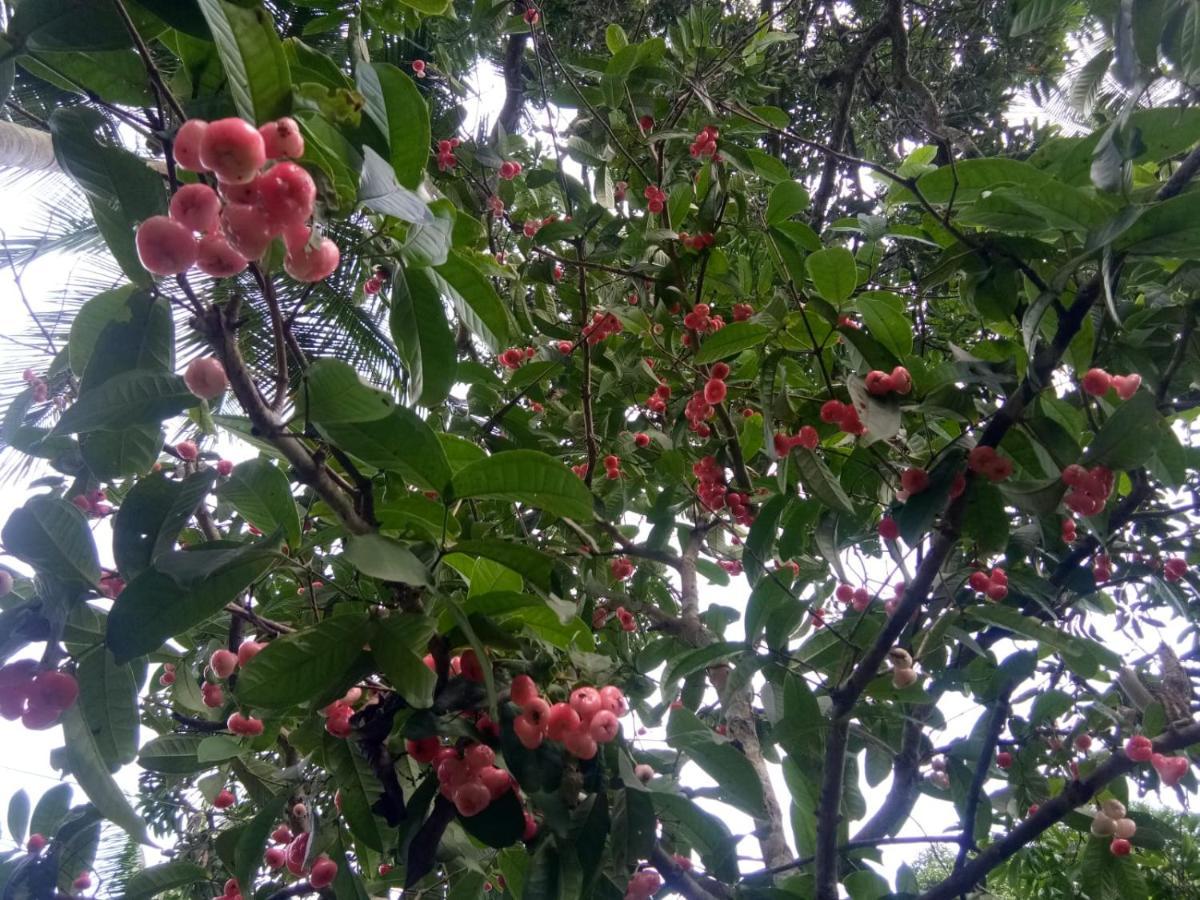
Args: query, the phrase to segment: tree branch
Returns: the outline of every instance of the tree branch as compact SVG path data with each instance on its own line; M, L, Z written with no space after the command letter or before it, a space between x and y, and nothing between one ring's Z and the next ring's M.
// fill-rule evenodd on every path
M984 788L996 748L1008 715L1011 684L994 703L972 777L961 820L961 833L960 844L953 871L957 872L965 866L970 851L977 846L974 835L976 819L980 801L984 794Z

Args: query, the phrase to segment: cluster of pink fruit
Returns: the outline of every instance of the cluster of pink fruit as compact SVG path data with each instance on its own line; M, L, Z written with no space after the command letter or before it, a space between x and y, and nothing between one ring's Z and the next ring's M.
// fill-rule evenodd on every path
M645 402L647 409L652 413L662 414L666 412L667 402L671 395L672 391L668 384L660 382L653 393L649 396Z
M702 251L715 243L715 236L711 233L702 233L693 235L681 230L678 234L678 238L680 242L685 248L697 251Z
M874 396L883 396L891 393L906 395L910 393L913 387L910 372L903 366L896 366L890 374L879 370L871 370L865 378L865 384L868 392Z
M634 614L621 605L611 612L617 620L622 631L632 632L637 630L637 623ZM599 629L605 627L610 615L609 608L604 604L598 604L594 610L592 618L593 629Z
M844 604L848 604L857 612L863 612L869 607L872 599L871 593L864 587L853 588L850 584L839 584L835 592L836 599Z
M773 446L776 456L782 458L787 456L792 448L800 447L811 450L815 450L819 443L819 434L813 426L806 425L801 427L795 435L787 435L778 431L773 437Z
M42 670L36 660L25 659L15 661L0 667L0 715L11 721L19 719L28 730L44 730L56 724L65 710L75 703L79 693L78 683L72 675L52 669Z
M715 126L706 125L698 133L689 148L690 155L694 158L711 158L715 160L719 160L717 153L717 141L719 137L719 131Z
M523 168L521 163L516 161L506 160L500 164L498 175L501 180L511 181L521 174Z
M515 370L521 367L526 361L530 360L534 357L536 352L533 347L527 347L525 348L509 348L501 352L498 358L502 366L510 370Z
M1063 499L1064 504L1075 513L1085 516L1094 516L1103 510L1115 484L1115 477L1113 472L1105 466L1097 465L1089 469L1077 464L1070 464L1062 471L1061 480L1069 487Z
M722 316L713 314L710 305L706 303L698 303L683 318L684 327L689 330L699 332L710 332L717 331L725 325ZM690 335L684 335L684 345L690 345Z
M281 825L272 832L271 839L278 845L267 849L264 855L264 861L271 870L285 867L293 875L299 877L307 873L309 886L317 890L327 887L336 879L338 865L326 855L322 854L312 861L311 866L306 866L310 833L305 831L294 837L288 825ZM297 809L303 809L303 804L296 804Z
M659 187L655 185L648 185L644 190L644 197L646 198L648 211L653 214L659 214L665 209L666 193ZM651 127L654 122L651 118Z
M432 763L438 780L440 793L454 804L461 816L468 817L477 815L517 786L510 772L495 766L495 752L487 744L475 743L465 747L442 746L436 736L406 743L407 752L420 764Z
M646 868L640 870L633 875L627 886L624 900L648 900L663 886L663 879L657 871L651 868Z
M620 333L623 327L621 321L613 313L596 311L593 315L593 320L583 330L583 334L589 345L593 346L597 345L608 337Z
M843 402L837 399L830 399L821 406L819 413L820 420L828 424L836 424L844 432L851 435L861 435L865 433L865 428L854 405Z
M1132 846L1129 839L1133 837L1137 830L1136 822L1126 816L1126 809L1120 801L1113 798L1105 801L1095 815L1091 824L1091 833L1098 837L1112 837L1110 852L1117 856L1125 856L1131 852Z
M1190 771L1190 760L1186 757L1168 756L1155 751L1151 740L1143 735L1135 735L1127 740L1124 749L1129 759L1141 763L1150 762L1164 784L1168 786L1175 786Z
M635 570L634 562L624 557L616 557L610 561L610 571L613 578L619 581L624 580L632 576Z
M1005 570L995 566L989 574L981 570L973 572L969 579L969 584L972 590L985 595L989 599L995 601L1003 600L1008 595L1008 579Z
M457 138L443 139L438 141L436 158L439 171L444 172L452 170L457 165L458 160L453 151L460 145L461 141Z
M1001 455L992 446L981 445L973 448L968 455L968 467L971 471L984 477L993 482L1002 482L1011 476L1013 471L1013 463L1009 458Z
M1101 368L1092 368L1085 373L1081 382L1084 391L1092 396L1101 397L1108 393L1110 388L1114 389L1121 400L1128 400L1135 395L1141 384L1141 376L1137 374L1123 375L1111 375Z
M749 303L741 302L733 304L732 309L732 321L736 322L747 321L754 315L754 307Z
M287 250L284 270L298 281L317 282L329 277L341 258L336 244L327 237L315 242L309 222L316 198L316 185L306 170L291 160L304 155L304 140L295 121L286 117L256 129L238 117L210 122L191 118L180 127L172 146L175 163L182 169L216 176L218 191L203 182L184 185L173 195L168 216L153 216L138 227L136 242L141 262L150 273L175 276L195 265L211 277L229 277L243 271L250 260L261 258L274 238L281 235ZM279 161L262 171L269 159Z
M580 759L588 760L596 756L598 745L612 742L620 732L619 719L627 710L624 694L617 686L608 685L598 689L592 687L580 687L572 691L568 702L557 702L552 705L540 697L536 685L528 675L518 675L512 680L511 699L522 711L514 721L514 732L524 747L531 750L540 746L544 739L562 742L567 750Z
M748 527L754 520L754 511L751 505L749 496L743 493L728 491L724 469L712 455L706 455L692 466L693 473L698 480L697 493L702 503L710 510L729 509L732 516L737 523Z
M86 516L97 518L105 516L112 512L112 506L107 501L105 490L97 488L87 492L74 495L70 498L70 502Z
M26 368L22 376L24 381L32 389L32 400L36 403L43 403L48 400L49 390L47 382L39 376L31 369Z
M351 736L352 730L350 720L354 714L354 704L361 699L363 694L362 689L356 686L349 689L343 697L329 704L320 711L320 715L325 718L325 730L334 737L345 739Z

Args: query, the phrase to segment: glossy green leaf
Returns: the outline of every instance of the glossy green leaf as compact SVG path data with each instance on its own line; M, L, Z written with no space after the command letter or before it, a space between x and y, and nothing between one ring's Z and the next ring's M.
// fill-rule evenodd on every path
M433 704L437 675L427 667L415 648L408 643L407 636L398 634L405 617L395 616L383 621L380 626L379 637L372 643L372 655L384 675L409 706L418 709L429 709ZM426 632L426 641L432 634L432 627ZM397 619L396 625L391 626L392 619Z
M1142 389L1127 401L1120 403L1098 432L1087 449L1086 459L1089 464L1102 464L1114 469L1127 469L1143 464L1152 456L1156 448L1158 427L1161 420L1153 394Z
M363 756L356 742L337 738L327 733L323 737L323 749L325 764L336 781L341 798L341 813L355 838L374 850L384 851L385 842L372 808L384 792L382 784L368 762Z
M132 668L128 665L118 665L102 645L86 653L80 661L77 672L80 689L79 703L85 720L93 735L97 750L111 771L115 771L122 765L132 762L136 757L139 732L138 685Z
M388 416L373 421L332 424L317 421L319 431L335 444L353 457L375 468L397 472L406 480L426 490L446 492L451 482L451 469L442 441L425 420L406 407L396 406Z
M406 545L392 538L378 534L354 535L348 538L344 558L363 574L386 581L421 586L429 583L428 570Z
M95 367L89 375L88 369L95 352L105 354L101 367L114 372L137 368L170 372L174 367L174 326L169 303L161 297L155 298L149 292L127 285L97 295L85 302L71 324L68 348L71 370L93 386L108 379Z
M454 548L458 553L480 557L496 562L516 572L543 590L549 590L554 562L553 557L526 544L495 540L466 540L457 542Z
M745 350L762 345L771 331L767 326L751 322L734 322L704 337L700 348L695 357L695 363L702 364L713 362L733 356Z
M424 99L412 79L398 68L388 63L376 62L357 66L356 75L358 87L366 101L366 113L388 140L392 168L400 185L412 189L419 185L427 164L431 139L429 111Z
M286 57L272 15L257 3L252 6L240 5L229 0L198 0L199 6L209 27L228 80L229 91L239 115L254 124L263 124L288 113L291 105L291 78Z
M288 478L279 467L260 457L238 464L230 475L218 488L216 496L229 504L247 521L265 534L281 529L291 547L298 547L300 542L300 518Z
M107 820L119 826L140 843L152 845L145 823L116 784L106 766L88 726L77 705L65 710L61 718L68 769L91 802Z
M30 818L31 803L28 795L24 789L19 789L10 797L7 809L6 820L10 837L18 844L24 844Z
M241 885L249 885L253 883L254 875L261 865L270 834L277 826L289 801L287 795L281 795L260 808L239 834L234 850L234 860L233 875Z
M412 223L431 223L434 216L417 194L400 184L390 163L369 146L363 148L362 167L358 187L358 200L369 209L380 214L394 217L402 221Z
M809 194L802 184L794 181L781 181L772 188L768 201L765 216L766 225L776 225L783 222L807 208L810 201Z
M235 692L240 702L251 706L284 707L305 702L320 694L346 672L362 652L363 646L370 638L365 615L354 613L330 617L309 628L273 639L241 672Z
M856 304L871 335L897 358L902 359L912 353L914 328L912 323L904 313L903 299L897 295L885 292L865 292L856 299Z
M0 534L6 551L42 572L64 581L91 585L96 583L101 575L96 548L85 516L73 505L50 495L37 495L12 513Z
M387 417L397 405L394 397L387 391L371 386L349 364L337 359L323 358L312 361L305 371L301 385L296 394L296 401L309 419L321 424L338 424L350 422L369 422Z
M838 307L852 296L857 286L858 274L853 254L847 249L840 247L828 247L810 254L804 263L814 288L819 295Z
M198 505L212 488L217 474L212 468L205 468L178 480L166 478L162 473L139 479L124 498L114 519L113 532L113 550L118 569L126 580L130 580L142 571L150 567L157 557L173 550L179 533L187 524Z
M674 708L667 723L667 742L673 748L683 753L717 782L722 798L752 816L761 816L763 812L763 788L749 760L729 742L685 708Z
M801 480L806 492L819 500L829 509L849 515L854 515L853 505L839 482L819 455L815 452L802 447L792 449L791 457L796 463Z
M184 775L206 770L215 766L215 762L199 760L199 745L206 739L204 735L180 733L162 735L152 739L140 748L137 759L140 766L149 771L165 774Z
M125 900L144 900L209 879L208 873L202 868L193 863L181 860L177 860L145 868L134 873L127 883L125 890Z
M64 411L53 431L57 434L80 434L98 430L120 430L132 425L156 425L196 404L197 399L187 388L181 376L138 369L120 373L82 395Z
M591 495L581 480L567 466L547 455L533 450L514 450L495 454L465 467L456 473L453 479L454 496L459 499L474 498L518 502L564 517L586 521L593 517Z
M409 268L397 273L394 282L390 327L399 354L408 373L410 394L414 403L429 407L436 406L446 398L454 381L456 366L455 342L436 286L430 273L422 269Z
M512 339L508 314L491 282L472 264L466 254L458 250L451 250L445 262L435 268L435 277L441 290L450 300L459 319L496 354L511 345Z

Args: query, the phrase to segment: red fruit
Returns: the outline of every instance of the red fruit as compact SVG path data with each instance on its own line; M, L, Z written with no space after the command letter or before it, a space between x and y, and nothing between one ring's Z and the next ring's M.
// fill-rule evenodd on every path
M29 853L36 854L40 853L47 843L47 839L40 833L34 833L29 836L26 844L26 848Z
M460 658L461 672L463 677L470 681L478 683L483 683L484 679L483 663L481 663L473 649L469 649L464 651Z
M991 581L987 574L981 571L977 571L972 573L969 579L969 584L972 590L981 593L985 593L990 585Z
M711 378L706 382L703 393L705 401L711 405L716 405L720 403L725 399L727 392L727 387L724 381L715 378Z
M1152 757L1154 752L1152 743L1150 739L1142 735L1135 735L1127 740L1124 749L1127 756L1132 760L1136 762L1148 762Z
M266 156L270 159L290 158L295 160L304 154L304 140L297 122L289 117L283 117L261 126L258 130L263 139Z
M1107 393L1112 383L1112 378L1107 372L1098 368L1092 368L1085 373L1081 381L1082 390L1091 395L1099 397Z
M322 281L335 271L340 260L340 251L336 243L325 236L315 248L306 246L297 251L290 251L285 258L284 267L286 272L297 281L313 283Z
M217 684L206 683L201 686L202 699L205 706L209 708L218 708L222 706L224 702L224 695L221 686ZM175 680L173 673L167 673L162 677L166 678L166 675L171 675L171 681Z
M985 593L989 599L996 601L1002 600L1008 595L1008 588L1006 584L999 583L995 581L991 581Z
M531 677L525 674L519 674L513 678L510 690L510 695L513 702L522 707L539 696L536 684Z
M614 685L607 685L600 689L600 696L602 708L611 712L618 717L624 715L627 711L627 705L625 696L620 688Z
M200 238L197 246L198 252L196 264L200 271L211 277L218 278L230 277L244 271L248 264L248 260L232 247L222 234L212 233Z
M557 343L557 348L559 352L565 355L569 355L572 351L573 345L571 341L563 340Z
M581 760L593 759L598 751L597 741L583 728L568 734L563 742L566 749Z
M514 720L513 725L514 731L522 746L530 750L536 749L543 741L544 733L539 717L532 716L528 709ZM539 699L535 703L545 703Z
M1128 400L1132 398L1139 388L1141 384L1141 376L1137 373L1126 375L1116 375L1111 377L1112 385L1121 400Z
M1110 852L1116 856L1126 856L1131 853L1132 847L1130 841L1124 838L1115 838L1110 845Z
M306 248L313 236L313 230L307 225L302 224L285 227L281 235L286 249L289 254L299 254Z
M422 78L426 77L426 62L420 59L412 60L411 66L414 73L418 78Z
M279 232L286 227L304 224L310 217L316 196L316 187L312 178L304 168L294 162L282 162L277 164L256 180L259 197L258 203L273 231Z
M184 374L185 383L190 391L196 396L203 399L210 400L222 394L228 386L228 380L221 362L213 357L199 357L190 362Z
M181 168L196 172L206 171L205 167L201 161L201 147L208 125L206 121L199 119L188 119L180 128L175 135L172 146L172 154L176 165Z
M31 701L20 716L23 726L30 730L44 730L54 726L58 721L62 710L52 706L34 706Z
M459 814L465 817L471 817L477 815L489 806L492 799L487 787L478 781L467 781L455 789L452 799Z
M47 707L59 711L65 710L75 702L79 693L78 683L72 675L54 670L47 670L37 674L29 684L27 694L29 706Z
M321 855L313 862L309 879L309 883L312 888L319 889L329 886L335 879L338 869L337 863L325 855Z
M884 372L879 370L871 370L865 378L865 384L869 393L875 396L881 396L885 395L893 390L893 386L891 376Z
M473 744L464 752L464 759L469 770L473 772L478 772L486 768L494 768L495 754L491 747L485 744Z
M818 446L820 438L818 433L815 428L809 425L801 426L796 436L792 439L792 443L813 451Z
M545 734L549 739L557 741L564 741L568 735L581 730L582 719L577 710L567 703L558 702L552 705L546 718L545 727Z
M648 434L641 432L635 434L634 439L635 445L639 448L645 448L650 444L651 440Z
M206 184L195 183L182 186L170 200L169 213L171 218L195 232L209 232L218 228L221 203L215 191Z
M1163 575L1166 580L1172 582L1176 582L1181 580L1187 572L1188 568L1187 562L1183 558L1174 557L1166 560L1163 564Z
M354 732L350 720L350 710L347 708L346 714L342 715L331 716L326 719L325 726L326 731L333 736L342 739L346 739Z
M242 641L237 650L237 664L243 667L249 663L261 650L265 648L266 644L252 640Z
M1154 754L1151 759L1152 764L1164 785L1169 786L1175 786L1186 775L1190 768L1190 762L1187 757L1175 756L1165 756L1161 754Z
M899 539L899 528L894 519L890 516L884 516L880 521L878 527L878 533L882 539L892 541Z
M165 687L174 684L176 677L174 672L168 671L164 671L158 680L160 685Z
M213 806L218 809L226 809L231 807L235 804L236 799L233 793L227 789L222 789L216 796L213 801Z
M928 488L930 481L929 474L924 470L916 467L912 467L905 470L901 476L901 483L902 489L910 495L918 494Z
M513 787L513 780L507 771L493 766L488 766L478 770L478 779L487 789L492 800L497 800Z
M236 184L242 184L252 181L267 160L263 136L250 124L239 118L226 118L209 123L200 145L200 161L205 168L216 173L221 181Z
M999 751L996 755L996 763L999 768L1007 770L1012 766L1013 761L1013 757L1011 753L1007 751Z
M898 394L906 395L912 391L912 380L909 372L904 366L896 366L890 374L891 390Z
M571 692L570 699L570 706L578 715L581 720L588 721L603 708L600 694L594 687L580 687Z
M145 220L137 229L135 241L140 261L149 272L159 275L174 275L186 271L196 262L198 251L197 243L188 227L166 216L154 216Z
M275 843L282 844L286 844L292 841L294 836L287 824L280 824L271 834L271 838Z
M281 868L285 864L286 858L286 852L283 848L277 847L273 847L267 849L264 855L264 862L268 868L273 869Z
M227 203L222 211L221 222L223 234L231 248L243 257L249 260L260 258L269 246L273 236L264 213L256 206L238 203Z
M819 416L822 422L831 424L840 422L843 419L845 406L841 401L834 399L827 401L821 406Z
M72 889L76 891L85 891L91 887L91 878L89 873L85 871L79 874L72 882Z
M639 127L644 131L649 131L653 129L655 122L652 116L648 115L644 115L638 118Z
M527 809L524 813L524 827L522 837L522 841L527 842L531 841L537 836L539 829L538 823Z
M238 654L223 648L213 652L208 663L218 678L226 679L238 668Z
M854 594L854 590L849 584L840 584L835 591L835 596L837 600L843 603L849 603L852 599Z
M588 732L592 739L598 743L608 743L616 738L620 730L620 725L616 715L607 709L601 709L592 716L588 726Z
M1091 736L1085 733L1076 736L1073 743L1074 743L1075 748L1082 752L1088 752L1092 746L1093 740Z
M378 873L380 877L385 877L393 871L393 867L389 864L384 863L379 865L378 869Z
M239 712L234 712L227 720L227 729L236 735L247 736L254 736L262 734L264 727L262 721L256 718L245 716Z

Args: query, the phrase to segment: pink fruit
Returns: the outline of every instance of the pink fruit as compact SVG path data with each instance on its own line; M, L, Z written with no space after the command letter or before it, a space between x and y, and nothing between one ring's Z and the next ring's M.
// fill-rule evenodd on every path
M236 184L242 184L252 181L266 161L265 147L262 135L250 124L239 118L226 118L209 123L200 145L200 161L206 168L216 173L221 181Z
M206 400L210 400L224 393L228 385L226 374L221 362L214 357L199 357L192 360L185 371L184 380L189 390L198 397Z
M236 669L238 665L238 655L227 649L222 648L213 652L210 659L209 663L216 676L223 679L228 678Z
M1110 852L1116 856L1128 856L1131 852L1132 846L1129 840L1122 838L1115 838L1110 845Z
M319 889L329 886L335 879L338 869L337 864L327 856L323 855L313 862L309 879L309 883L312 888Z
M491 795L487 788L479 781L469 781L460 785L455 791L452 799L459 814L465 817L475 816L484 810L491 802Z
M615 714L606 709L602 709L593 715L588 726L588 732L592 739L598 743L608 743L616 738L620 730L620 724Z
M185 271L196 262L198 252L197 243L188 227L166 216L154 216L145 220L137 229L135 241L140 261L149 272L159 275L174 275Z
M1127 375L1116 375L1111 377L1112 385L1121 400L1128 400L1132 398L1139 388L1142 380L1139 374L1134 373Z
M286 844L291 842L294 836L291 831L289 826L285 824L280 824L271 834L271 840L278 844Z
M432 762L437 753L441 749L437 736L432 736L415 740L410 739L405 742L406 751L413 760L419 764L425 764Z
M588 760L594 758L598 750L597 743L587 731L582 728L568 734L563 742L568 751L582 760Z
M623 715L627 712L627 704L623 691L618 687L614 685L608 685L600 689L600 696L602 708L611 711L615 716L619 717Z
M220 200L213 189L205 184L196 183L182 186L171 199L169 209L170 218L179 222L195 232L207 232L215 229L219 224Z
M235 804L236 799L233 793L227 789L222 789L216 796L213 801L213 806L218 809L226 809L231 807Z
M44 707L59 711L65 710L76 702L79 692L78 682L72 675L54 670L39 672L29 685L27 701L30 707Z
M305 872L304 861L307 854L310 832L302 832L293 839L287 846L285 863L290 873L299 876Z
M335 271L340 260L340 251L336 243L326 237L321 239L316 248L304 247L296 251L289 251L285 259L284 268L289 275L298 281L311 283L322 281Z
M282 162L277 164L256 180L259 206L263 211L272 230L279 233L284 227L302 224L311 216L317 189L312 178L304 168L293 162Z
M218 191L220 196L225 202L252 205L257 205L259 198L258 185L262 176L259 176L252 181L244 184L235 184L223 182L218 182Z
M312 236L312 229L307 225L299 224L283 228L282 236L287 253L298 255L309 242Z
M489 766L480 770L478 776L480 781L488 790L492 800L498 799L513 787L513 780L507 771L494 766Z
M532 715L528 709L514 720L513 725L514 731L522 746L530 750L536 749L543 742L544 734L539 717ZM545 703L539 699L534 703Z
M513 679L510 691L511 700L519 706L525 706L529 701L538 697L538 691L536 685L530 676L523 674L519 674Z
M654 776L654 770L649 764L639 764L634 767L634 775L644 784L652 780Z
M578 731L581 726L581 715L570 705L560 702L552 705L546 718L545 733L549 739L557 741L564 741L568 734Z
M197 267L205 274L215 278L227 278L244 271L248 264L247 259L234 249L222 234L212 233L201 237L198 243Z
M41 833L32 833L29 837L26 843L26 848L29 853L35 854L39 853L46 846L47 842L46 838Z
M286 853L284 849L279 847L272 847L267 849L264 855L264 863L271 869L276 869L280 868L285 864L286 858Z
M201 161L201 147L208 125L206 121L199 119L188 119L180 128L175 136L172 147L172 152L175 162L179 167L196 172L207 171Z
M78 892L87 891L91 886L91 878L89 873L85 871L79 874L72 882L72 889Z
M237 659L238 665L243 666L247 665L266 645L263 643L251 640L247 640L242 642L237 651Z
M227 477L232 473L234 466L233 461L226 459L222 459L217 462L217 470L219 475ZM239 647L239 660L241 651Z
M263 139L265 152L269 159L300 158L304 152L304 140L297 122L289 117L283 117L258 128L259 132Z
M1156 753L1151 758L1151 762L1164 785L1171 786L1178 784L1190 769L1190 762L1187 757L1173 756L1166 756Z
M890 541L896 541L899 537L899 527L893 518L889 516L884 516L880 521L878 527L878 532L881 538Z
M1107 393L1112 383L1112 378L1107 372L1098 368L1092 368L1085 373L1081 382L1082 389L1087 393L1094 396L1102 396Z
M1125 747L1125 753L1132 760L1136 762L1146 762L1151 760L1154 752L1152 743L1149 738L1142 735L1135 735L1127 740Z
M535 839L539 831L539 826L537 821L527 809L524 813L524 827L521 839L525 842L529 842Z
M1011 753L1007 751L1001 751L996 754L996 763L999 768L1003 769L1007 769L1011 767L1013 762L1013 757Z
M221 222L223 234L231 247L247 260L260 258L268 247L273 236L264 213L255 206L228 202L222 211Z
M599 692L593 687L580 687L571 692L570 699L570 706L578 715L579 719L587 721L603 707Z

